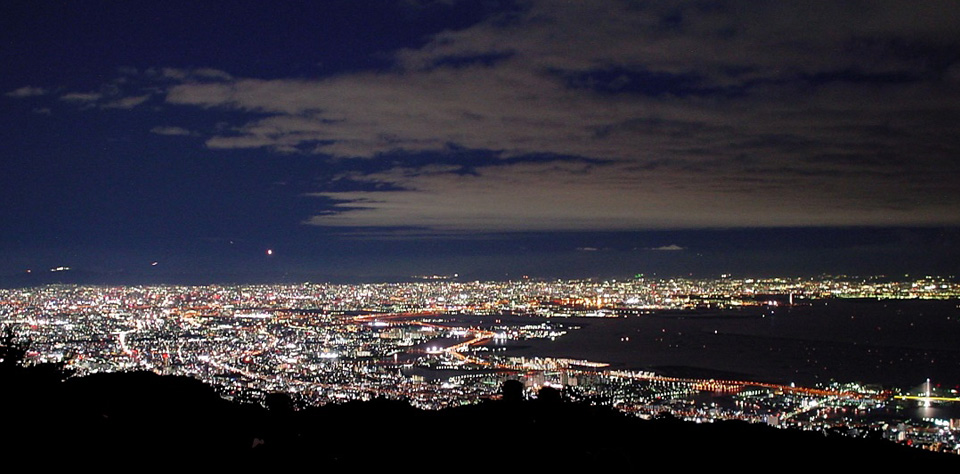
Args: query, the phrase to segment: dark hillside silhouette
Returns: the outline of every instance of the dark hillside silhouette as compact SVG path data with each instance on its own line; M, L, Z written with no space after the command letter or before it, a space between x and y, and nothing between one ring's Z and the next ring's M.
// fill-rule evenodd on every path
M200 463L225 467L308 465L320 470L365 467L392 469L404 466L423 466L431 469L466 468L473 470L580 468L621 468L636 472L648 470L653 464L704 467L733 463L747 469L789 465L813 467L836 465L858 468L905 462L911 466L960 465L960 457L926 452L884 441L825 436L819 433L782 430L739 422L689 423L669 418L644 421L605 407L563 401L561 392L546 388L536 400L524 400L512 383L504 384L504 399L437 411L419 410L402 401L379 399L295 410L282 396L270 396L270 408L233 403L220 398L212 388L194 379L141 372L100 374L64 380L65 372L55 365L25 367L9 362L19 354L7 339L1 373L3 418L0 450L10 459L46 466L112 465L122 463L190 465Z

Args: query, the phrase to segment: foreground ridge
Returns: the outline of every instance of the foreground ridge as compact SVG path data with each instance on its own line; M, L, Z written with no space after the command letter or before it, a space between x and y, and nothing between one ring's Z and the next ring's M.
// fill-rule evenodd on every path
M286 465L308 460L329 467L370 466L389 468L409 463L458 463L467 465L544 467L579 466L639 469L655 459L686 465L707 466L719 461L737 459L743 462L787 462L813 466L829 458L877 466L893 461L958 464L955 456L912 449L879 439L854 439L734 422L695 424L666 417L645 421L600 406L564 401L559 390L543 388L537 400L523 400L520 390L505 383L504 397L475 405L434 411L417 409L403 401L378 399L294 410L286 394L267 397L268 407L226 401L204 383L183 376L162 376L147 372L110 373L62 380L63 373L45 365L26 368L3 368L1 405L6 409L1 445L8 454L27 449L69 455L42 459L44 463L72 464L80 459L143 460L144 455L161 462L199 461L232 464ZM814 459L802 453L818 453Z

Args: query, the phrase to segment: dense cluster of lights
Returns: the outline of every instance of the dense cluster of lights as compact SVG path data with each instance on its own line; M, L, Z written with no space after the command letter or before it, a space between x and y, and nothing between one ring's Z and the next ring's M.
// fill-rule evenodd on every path
M899 281L877 278L826 277L815 279L655 279L640 277L623 281L560 281L462 282L440 279L403 283L348 285L313 284L283 285L105 287L56 285L36 288L0 290L0 322L32 340L28 360L32 363L66 361L79 375L107 371L142 370L192 376L218 387L226 397L254 399L271 392L293 393L302 403L316 404L380 396L405 399L420 407L437 408L474 402L496 394L503 379L521 379L532 391L544 386L566 387L569 395L604 402L644 417L666 412L695 421L734 419L819 430L842 430L846 433L880 433L890 438L956 451L956 437L950 421L936 420L936 428L907 423L874 425L861 415L890 406L893 394L859 386L802 389L749 382L666 378L651 373L610 371L603 362L539 357L510 357L499 354L503 344L523 339L556 339L578 328L557 318L574 316L613 317L640 315L650 311L791 304L818 298L957 298L960 288L953 280L929 277ZM727 394L708 403L698 402L697 393ZM539 316L526 322L501 322L507 316Z

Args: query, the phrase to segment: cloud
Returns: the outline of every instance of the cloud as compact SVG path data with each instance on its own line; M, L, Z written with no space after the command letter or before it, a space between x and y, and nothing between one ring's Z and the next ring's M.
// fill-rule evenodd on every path
M645 175L625 172L622 163L589 167L574 163L521 163L516 165L485 168L474 174L408 172L398 169L367 175L364 179L393 186L402 190L379 191L375 190L314 193L335 203L334 212L311 217L306 224L342 228L415 227L447 232L490 232L616 230L780 226L786 227L844 225L854 222L864 225L915 225L956 215L945 201L920 210L910 205L899 208L869 199L848 198L829 180L814 188L788 187L766 196L726 190L726 180L690 182L687 175L669 170Z
M370 157L399 150L414 152L445 149L450 143L464 148L499 150L504 157L536 153L566 154L643 163L664 159L676 166L704 167L712 160L748 157L767 167L786 161L790 167L815 144L822 150L843 150L860 155L873 153L870 143L887 142L905 153L928 141L922 113L909 118L899 113L900 106L927 110L960 105L960 93L937 85L933 73L891 45L901 36L914 34L918 45L926 33L919 24L903 26L891 18L890 8L867 8L862 12L824 5L814 13L788 5L772 7L734 2L706 10L698 2L640 8L626 2L600 6L544 1L530 2L526 12L443 33L421 48L396 52L399 69L384 73L354 73L319 79L226 79L216 82L191 82L187 71L164 71L183 82L170 88L165 99L172 104L244 111L267 117L254 119L207 140L212 149L261 148L349 157ZM929 29L946 34L948 27L935 8L923 7L913 14L932 18ZM944 130L934 133L955 148L958 142ZM470 63L470 58L492 56L500 59ZM466 63L449 66L451 58L462 58Z
M46 95L49 91L43 88L37 87L27 86L22 87L6 93L4 95L8 97L19 98L34 97L39 96Z
M681 251L687 249L684 247L682 247L675 244L671 244L671 245L662 246L648 249L646 250L661 251Z
M64 101L74 102L85 103L95 102L103 98L103 94L97 92L81 93L73 92L75 93L68 93L61 96L60 99Z
M103 105L104 108L111 108L130 109L142 104L150 98L150 94L138 96L126 97L115 100Z
M60 96L61 101L77 104L86 109L97 107L104 109L132 109L147 102L156 92L156 87L147 87L135 94L125 93L124 88L128 89L138 87L131 85L128 77L123 76L107 84L102 85L99 91L68 93Z
M307 219L308 224L349 228L416 227L452 232L487 231L842 225L960 225L960 132L960 90L957 86L960 6L946 2L835 2L811 5L786 2L572 2L533 0L477 23L439 33L417 47L384 53L394 67L373 71L343 71L328 76L267 79L235 76L218 69L153 69L144 73L163 89L165 103L196 114L208 111L220 121L225 110L234 121L203 139L210 150L254 149L317 155L317 160L377 162L380 166L355 165L351 179L368 188L346 191L318 184L316 195L338 203L333 210ZM416 154L448 154L453 165L463 150L484 151L487 162L439 169L412 166L400 158ZM508 160L537 156L573 156L583 161L534 163ZM76 102L108 100L97 93L63 95Z
M155 134L169 136L188 136L192 134L189 130L181 127L171 126L158 126L151 129L150 132Z

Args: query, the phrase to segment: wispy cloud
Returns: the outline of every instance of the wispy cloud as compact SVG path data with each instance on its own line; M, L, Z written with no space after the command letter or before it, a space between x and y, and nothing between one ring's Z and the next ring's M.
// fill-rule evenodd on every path
M127 82L125 77L120 77L111 83L103 85L99 91L66 93L60 96L61 101L80 105L85 108L120 109L132 109L145 103L153 96L155 90L138 91L132 94L125 92L121 86Z
M160 135L173 136L187 136L191 135L191 132L185 128L173 126L158 126L151 129L150 132L156 134Z
M108 108L131 109L144 103L150 98L150 94L138 96L124 97L104 104L103 107Z
M8 97L21 98L32 97L45 95L50 92L44 88L28 86L25 86L3 94Z
M647 249L647 250L660 251L680 251L685 250L685 248L675 244L668 245L657 247Z
M89 92L85 93L75 92L73 93L68 93L61 96L60 99L64 101L83 103L90 103L95 102L103 98L103 94L96 92Z

